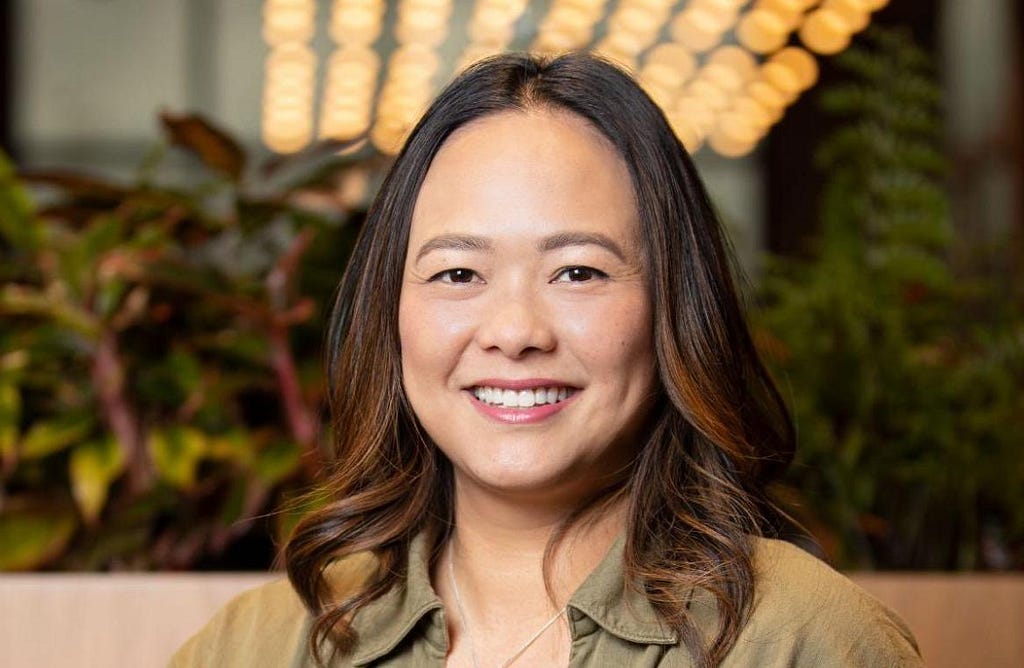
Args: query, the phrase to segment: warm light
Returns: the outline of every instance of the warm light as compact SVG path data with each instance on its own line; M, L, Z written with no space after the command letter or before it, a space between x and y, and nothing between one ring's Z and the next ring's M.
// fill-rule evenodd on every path
M756 74L758 66L756 59L746 50L731 44L717 48L708 58L708 64L720 64L732 69L745 81L749 80Z
M662 43L652 49L648 52L642 72L643 75L668 87L674 89L679 87L691 78L696 68L696 62L694 56L683 46L673 43Z
M670 93L680 88L686 80L683 72L676 68L666 64L654 62L645 64L640 71L640 79L645 85L656 86Z
M340 48L333 54L328 64L328 71L321 113L319 133L321 137L343 140L353 139L365 133L370 124L373 99L380 66L380 59L376 52L363 46L354 46Z
M317 60L315 55L306 43L314 34L316 6L313 0L269 0L264 4L263 33L265 41L272 47L266 59L263 91L261 135L265 144L273 150L282 153L289 153L301 150L310 142L313 134L312 117Z
M688 8L677 15L670 25L670 32L672 39L692 51L698 53L706 51L717 45L721 40L723 33L731 26L731 22L723 22L719 16L711 12L697 8Z
M707 11L720 16L727 17L731 20L734 19L739 8L747 4L750 0L690 0L688 6Z
M644 8L632 6L625 6L615 12L609 20L609 27L614 30L618 30L643 36L653 38L661 26L657 16Z
M762 75L763 79L783 94L787 99L794 100L803 90L801 81L797 73L780 63L769 61L762 66Z
M435 77L453 66L456 73L480 59L509 49L527 12L543 12L528 51L550 54L588 48L628 70L665 114L681 142L692 152L706 142L722 155L742 155L752 150L766 131L784 115L785 108L816 83L819 73L816 54L835 54L848 46L852 35L869 25L871 13L887 5L887 0L551 0L542 4L523 0L476 0L458 5L467 42L456 56L447 49L453 0L332 0L327 32L337 47L325 66L318 132L323 137L371 142L384 153L394 153L436 93ZM262 134L267 145L277 152L301 150L313 134L317 60L309 45L316 31L316 9L326 0L264 0L263 35L271 48L266 59ZM381 38L392 53L384 65L375 49ZM788 46L793 32L797 30L802 46ZM598 24L606 27L598 44L593 44ZM382 35L386 23L393 34Z
M749 96L763 106L770 114L777 113L781 113L789 103L789 101L784 94L770 84L762 80L756 80L749 84L747 88L747 92Z
M389 72L395 80L406 78L414 78L420 80L429 81L439 70L441 63L440 58L436 51L425 45L413 43L401 46L392 53L389 62Z
M742 86L744 81L740 73L726 65L713 63L708 63L702 70L700 76L722 90L731 95L737 92Z
M468 52L478 53L482 47L487 47L493 52L502 51L514 38L514 25L526 6L525 0L479 0L475 6L468 28L469 43L463 53L460 60L469 60Z
M622 0L608 20L608 32L602 42L602 49L613 53L618 52L635 61L636 56L646 49L657 39L662 24L667 17L669 7L671 3L661 0Z
M751 51L761 54L772 52L784 46L788 38L789 28L783 20L776 14L767 10L755 9L744 15L740 20L736 29L737 38L740 43Z
M866 0L827 0L823 3L822 8L833 12L841 18L851 33L855 33L864 29L868 24L870 20L870 10L867 9L867 4Z
M629 61L635 61L636 56L646 48L648 42L643 37L635 34L622 31L618 31L607 34L601 42L599 48L614 53L621 54L627 57Z
M698 78L689 84L686 91L687 95L693 97L703 100L705 105L713 111L721 111L725 109L729 106L730 99L728 94L720 88L712 83L698 76Z
M752 126L758 129L762 134L782 116L780 109L770 110L749 95L742 95L734 99L732 109L746 118Z
M691 120L690 116L677 110L674 110L667 114L667 119L674 133L689 153L695 153L700 147L703 142L704 134Z
M709 137L709 143L716 152L727 157L739 157L752 151L761 137L761 132L744 116L736 112L728 112L720 116L716 125Z
M368 46L376 41L382 30L384 11L384 6L382 2L362 2L350 0L336 0L333 7L329 29L329 33L333 41L339 45L359 45Z
M818 9L809 15L800 29L799 35L802 42L811 50L821 54L828 55L838 53L847 47L851 40L851 31L840 15L828 9Z
M388 60L387 75L379 95L376 119L370 133L371 142L382 152L391 154L397 152L406 133L413 127L434 94L433 81L441 62L434 48L447 39L448 22L451 11L451 0L400 0L396 9L397 18L394 33L399 45Z
M695 130L700 140L703 140L715 125L716 114L702 99L692 96L686 95L677 100L675 107L670 114L686 120L687 125Z
M263 23L263 36L266 43L272 46L290 42L308 42L314 35L316 7L314 0L268 0L264 6Z
M770 58L770 62L777 64L793 72L799 82L800 92L808 89L816 83L820 69L813 55L800 47L788 47L776 53Z
M530 50L545 53L559 53L584 47L592 41L595 25L604 15L604 1L586 2L567 0L555 0L541 23L538 33Z

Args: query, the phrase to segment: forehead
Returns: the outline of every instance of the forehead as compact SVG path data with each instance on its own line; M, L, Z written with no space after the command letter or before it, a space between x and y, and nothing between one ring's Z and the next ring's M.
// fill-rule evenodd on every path
M414 207L411 235L414 239L441 233L462 233L496 235L529 229L539 232L550 227L571 227L580 231L597 231L631 242L636 235L638 217L631 177L624 160L609 140L581 116L565 111L540 110L502 112L480 118L456 130L441 147L428 170ZM546 229L550 232L566 231L561 229Z

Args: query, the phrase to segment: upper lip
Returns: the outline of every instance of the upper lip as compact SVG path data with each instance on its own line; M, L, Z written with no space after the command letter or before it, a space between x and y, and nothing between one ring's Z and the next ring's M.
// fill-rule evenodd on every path
M503 379L493 378L489 378L476 381L467 387L492 387L511 390L520 390L533 389L541 387L564 387L578 389L576 385L562 381L548 378Z

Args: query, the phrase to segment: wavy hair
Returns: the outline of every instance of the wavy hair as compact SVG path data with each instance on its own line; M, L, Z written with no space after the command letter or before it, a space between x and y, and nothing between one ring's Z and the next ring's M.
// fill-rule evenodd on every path
M624 561L626 578L646 595L665 622L675 628L699 667L717 665L731 649L752 607L755 583L750 536L770 533L778 516L765 488L792 460L795 439L789 414L754 348L731 275L730 254L714 210L691 161L660 110L623 70L591 54L570 53L548 60L525 54L505 54L478 62L448 85L416 125L377 194L339 287L326 342L333 454L321 493L331 500L299 523L283 552L292 585L315 618L308 642L316 662L323 664L323 645L348 653L357 640L348 620L366 604L404 582L410 541L421 529L431 531L435 559L452 525L453 478L450 464L419 425L402 388L397 312L413 207L430 163L448 136L460 126L490 114L546 109L572 112L587 120L615 146L629 168L637 203L654 320L654 337L661 392L649 431L622 486L611 492L627 498L628 514ZM343 600L334 600L323 571L331 562L362 551L375 554L378 566L363 585ZM687 595L694 585L711 593L720 611L717 633L706 643L689 614Z

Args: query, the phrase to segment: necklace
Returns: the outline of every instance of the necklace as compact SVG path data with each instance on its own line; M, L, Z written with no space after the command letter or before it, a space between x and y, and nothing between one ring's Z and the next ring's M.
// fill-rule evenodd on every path
M479 662L474 641L468 623L468 619L464 609L454 571L454 564L453 549L449 547L448 567L450 582L455 598L461 624L469 643L473 667L479 668ZM512 664L558 620L565 612L564 607L540 628L532 637L508 658L499 664L501 668L506 668Z

